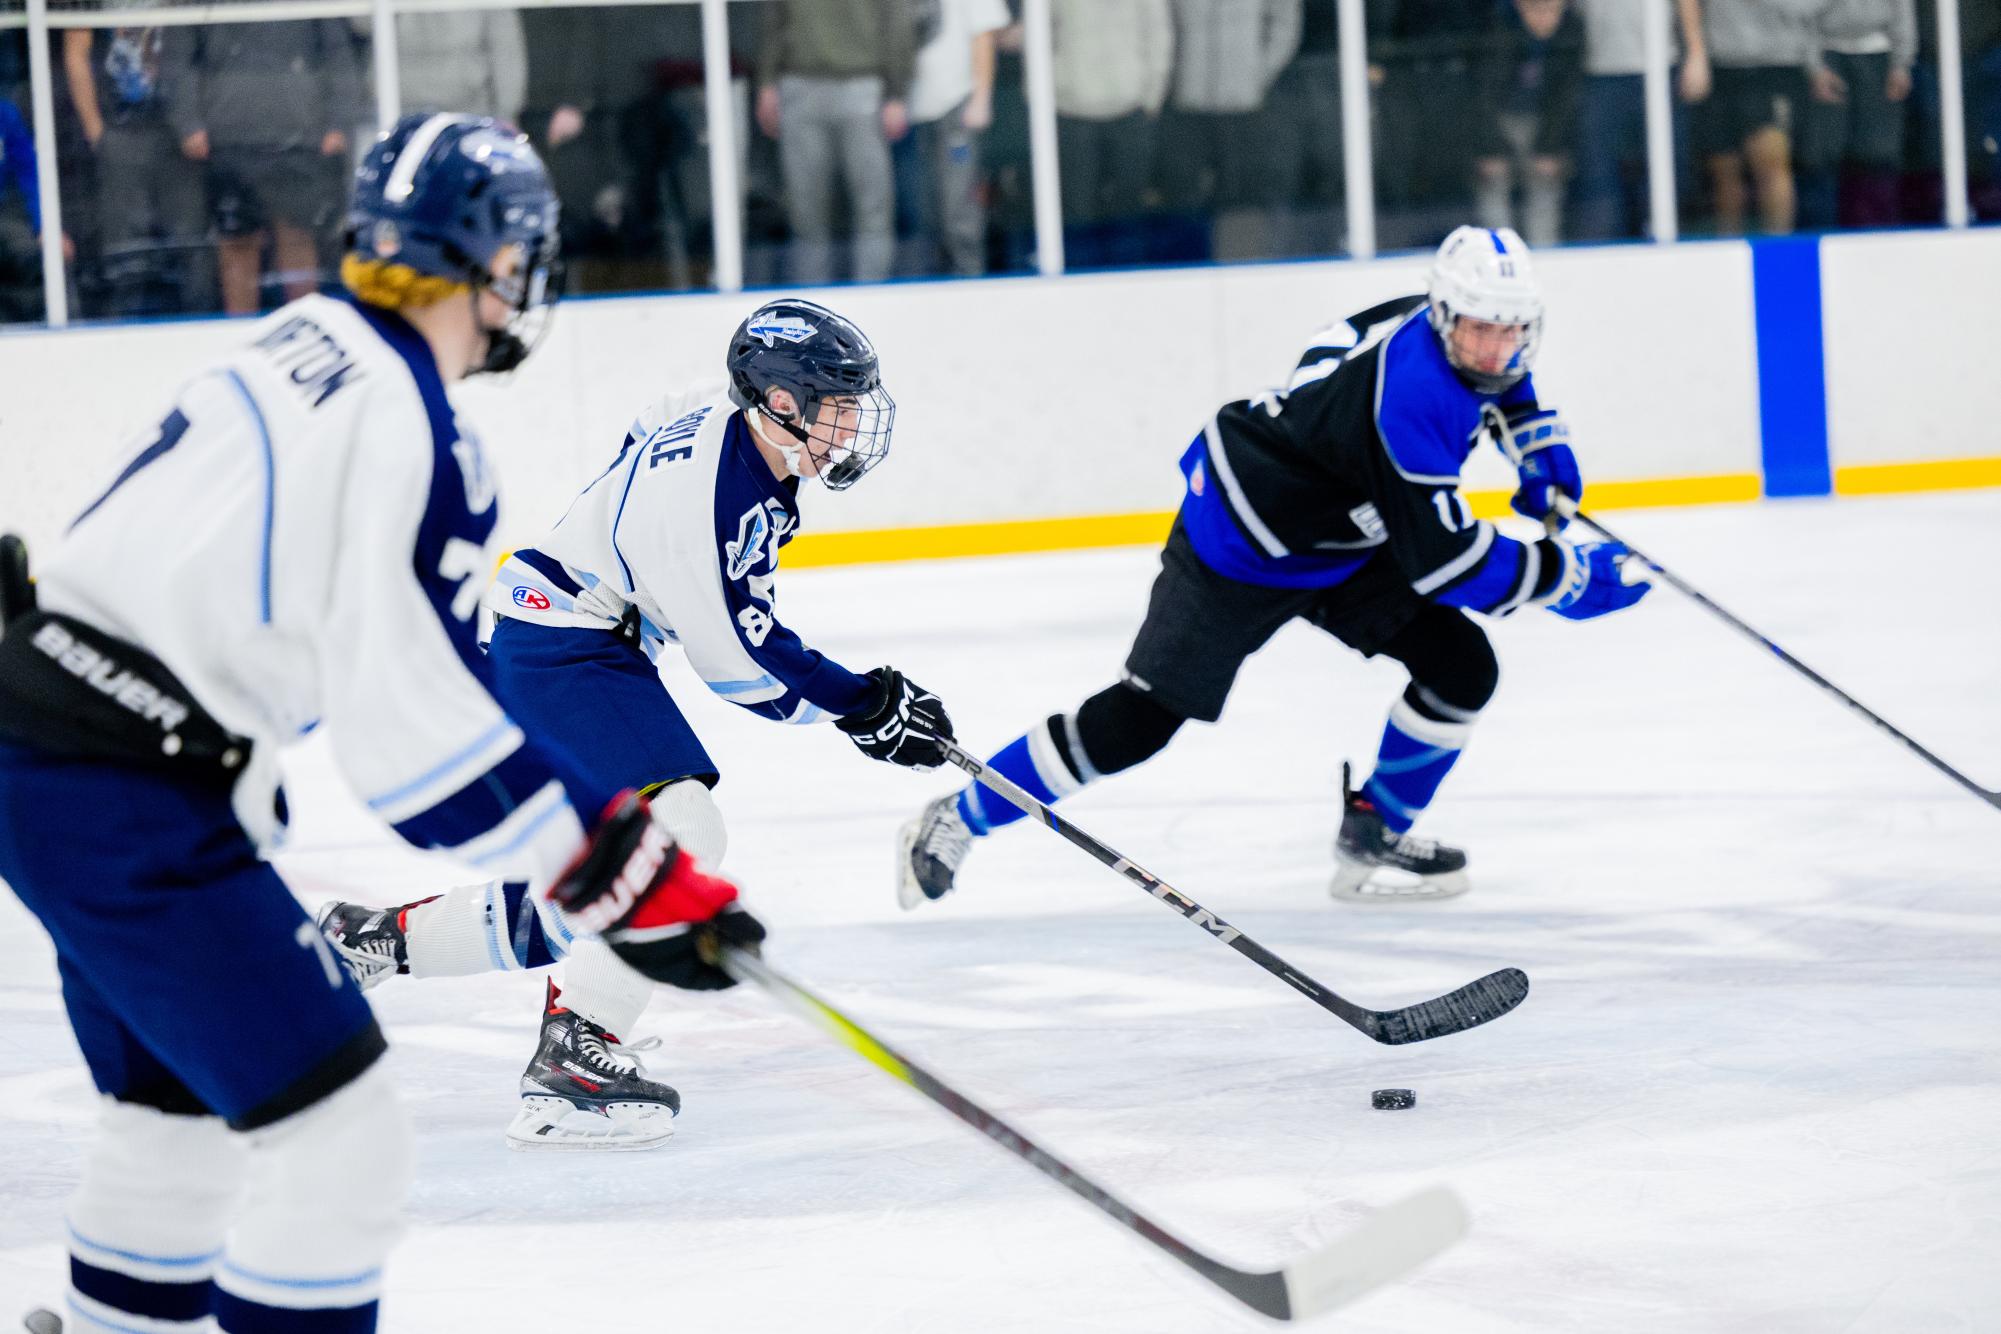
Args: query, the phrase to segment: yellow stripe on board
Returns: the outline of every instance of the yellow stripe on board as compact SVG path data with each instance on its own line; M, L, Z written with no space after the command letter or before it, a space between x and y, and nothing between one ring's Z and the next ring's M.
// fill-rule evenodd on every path
M1846 495L1888 494L2001 486L2001 458L1983 458L1844 466L1834 469L1834 486L1837 494Z
M1146 512L863 531L803 534L787 546L782 564L789 569L868 563L1156 545L1166 538L1174 512ZM1686 478L1593 482L1587 491L1593 509L1688 505L1757 500L1761 494L1761 480L1755 473ZM1508 490L1467 492L1474 514L1492 519L1508 513Z

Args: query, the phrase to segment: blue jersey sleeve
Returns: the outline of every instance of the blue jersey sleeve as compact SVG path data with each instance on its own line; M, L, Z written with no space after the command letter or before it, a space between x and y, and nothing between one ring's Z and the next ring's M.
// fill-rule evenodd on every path
M1524 543L1502 534L1489 522L1475 518L1458 486L1465 460L1497 414L1495 397L1479 395L1452 371L1439 340L1425 321L1412 319L1386 343L1378 370L1375 414L1380 452L1375 456L1372 488L1393 557L1416 592L1438 602L1496 615L1505 615L1551 584L1560 563L1548 542ZM1526 379L1498 401L1534 403L1532 386Z

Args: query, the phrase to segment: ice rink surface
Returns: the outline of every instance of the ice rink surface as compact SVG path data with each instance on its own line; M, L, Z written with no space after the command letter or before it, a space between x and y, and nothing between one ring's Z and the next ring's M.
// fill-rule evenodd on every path
M671 683L723 767L731 870L774 933L768 956L1193 1243L1243 1264L1276 1264L1424 1183L1450 1183L1472 1209L1471 1236L1415 1276L1318 1323L1352 1331L1970 1331L2001 1325L2001 815L1972 798L1667 588L1629 614L1582 625L1531 612L1496 627L1502 689L1422 830L1469 848L1475 888L1465 899L1419 906L1353 908L1325 896L1340 759L1366 766L1400 673L1295 625L1247 666L1220 727L1192 727L1157 761L1092 789L1068 808L1078 821L1353 1000L1403 1005L1511 964L1534 979L1523 1008L1484 1029L1398 1050L1374 1045L1043 830L1023 825L976 847L956 898L907 916L895 907L890 868L897 825L951 781L866 763L834 729L781 729L712 699L681 669ZM675 1140L638 1155L523 1155L502 1145L516 1078L532 1047L541 980L518 975L389 985L374 993L421 1142L410 1234L392 1262L384 1328L404 1334L518 1330L1174 1333L1270 1328L758 994L656 995L643 1030L664 1040L652 1067L686 1098ZM1984 783L2001 785L2001 492L1608 514L1606 521ZM969 746L988 750L1112 680L1142 609L1156 554L1139 550L795 573L780 613L811 642L856 667L892 661L946 699ZM47 941L10 896L0 897L0 1313L59 1297L61 1209L90 1134L94 1100L63 1023ZM309 747L295 765L296 845L283 864L309 903L328 893L389 904L462 878L383 842ZM1370 1089L1414 1087L1415 1110L1371 1111Z

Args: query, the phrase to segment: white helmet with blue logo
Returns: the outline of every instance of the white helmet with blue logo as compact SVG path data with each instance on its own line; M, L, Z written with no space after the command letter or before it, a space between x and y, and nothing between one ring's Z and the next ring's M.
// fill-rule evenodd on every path
M1457 372L1475 388L1486 393L1501 393L1528 375L1540 342L1544 310L1528 247L1514 230L1462 226L1451 233L1437 252L1428 281L1429 318ZM1523 328L1516 352L1504 371L1492 374L1461 365L1454 355L1453 326L1462 318Z

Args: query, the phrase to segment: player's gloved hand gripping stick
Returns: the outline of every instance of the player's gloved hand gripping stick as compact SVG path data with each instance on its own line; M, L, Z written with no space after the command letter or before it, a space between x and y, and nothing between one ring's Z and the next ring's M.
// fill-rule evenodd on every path
M1608 541L1619 543L1653 574L1740 633L1751 639L1831 696L1899 742L1931 766L1991 806L2001 810L2001 790L1987 789L1950 765L1907 734L1865 706L1796 657L1644 553L1630 546L1581 509L1569 495L1558 494L1554 503L1555 515L1564 520L1575 519Z
M629 791L612 801L579 856L558 876L550 894L565 912L602 938L626 965L654 981L689 990L723 989L735 985L736 977L719 966L721 946L753 950L766 938L764 926L737 902L738 890L729 881L702 873L653 817L644 799Z
M1001 774L949 740L938 741L945 759L974 777L982 785L1146 891L1215 938L1285 982L1378 1043L1397 1045L1432 1039L1485 1024L1511 1011L1524 1000L1530 987L1526 974L1516 967L1499 970L1444 995L1399 1009L1380 1011L1358 1006L1303 973L1175 888L1085 832Z
M877 685L877 695L866 710L838 719L835 725L869 758L926 771L944 761L936 742L954 738L952 723L939 699L892 667L885 666L872 669L866 676Z

